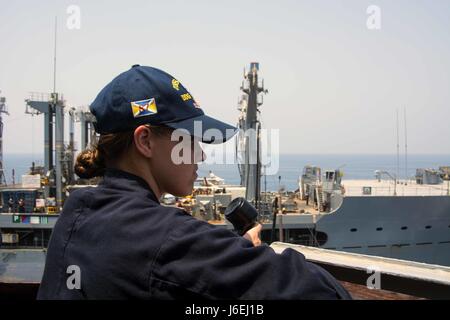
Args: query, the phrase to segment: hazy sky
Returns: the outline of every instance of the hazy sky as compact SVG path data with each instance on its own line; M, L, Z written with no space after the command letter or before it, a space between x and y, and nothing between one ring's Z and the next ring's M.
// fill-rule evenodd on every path
M53 84L53 39L54 17L58 17L59 25L58 36L57 91L63 93L69 107L87 106L103 86L119 73L137 63L161 68L178 78L192 93L207 113L234 124L239 116L236 107L244 67L252 61L259 61L261 74L269 91L261 108L263 127L280 129L281 152L296 153L396 153L396 129L395 114L398 107L403 121L403 108L407 107L408 147L410 153L450 153L450 0L418 1L333 1L126 1L8 1L0 0L0 90L7 99L10 115L4 117L4 153L41 153L43 146L43 118L24 114L24 101L31 91L51 92ZM66 26L68 5L77 5L81 10L81 30L69 30ZM369 16L366 11L370 4L381 8L381 30L369 30L365 24ZM402 146L404 142L403 123L400 128Z

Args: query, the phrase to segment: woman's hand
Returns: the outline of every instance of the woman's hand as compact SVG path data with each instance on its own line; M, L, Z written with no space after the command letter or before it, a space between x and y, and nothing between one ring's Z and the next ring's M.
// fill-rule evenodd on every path
M251 241L255 247L261 245L260 233L262 229L262 225L258 223L256 223L258 224L246 232L243 236L245 238Z

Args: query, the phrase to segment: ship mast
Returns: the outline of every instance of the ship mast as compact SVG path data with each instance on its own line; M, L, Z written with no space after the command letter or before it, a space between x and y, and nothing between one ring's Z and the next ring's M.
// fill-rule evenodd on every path
M4 172L3 159L3 119L2 115L3 113L7 115L9 115L6 104L6 98L0 96L0 184L5 184L6 186L6 180Z
M241 115L238 124L240 131L237 142L238 154L238 163L241 179L241 185L246 186L246 199L254 203L255 207L259 207L261 183L260 131L261 125L258 115L259 109L263 102L261 93L268 93L264 88L264 83L260 86L258 82L259 63L253 61L247 74L244 70L244 80L241 89L243 93L240 106Z

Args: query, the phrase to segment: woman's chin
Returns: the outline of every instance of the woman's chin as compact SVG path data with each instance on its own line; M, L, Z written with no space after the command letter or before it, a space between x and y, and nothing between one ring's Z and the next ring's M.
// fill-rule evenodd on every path
M187 188L183 190L177 190L173 192L175 193L170 193L173 195L177 197L185 197L191 195L193 191L193 187L189 188Z

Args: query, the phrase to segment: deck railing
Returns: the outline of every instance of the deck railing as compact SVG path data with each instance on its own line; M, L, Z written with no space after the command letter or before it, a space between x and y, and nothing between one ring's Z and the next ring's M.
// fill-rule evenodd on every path
M336 279L340 280L353 296L358 299L450 299L450 267L372 256L336 251L279 242L275 242L270 245L278 254L289 248L302 253L310 261L321 266L332 274Z
M397 196L442 196L449 195L449 191L446 186L442 185L432 186L421 186L403 185L399 184L395 189L394 185L380 187L374 186L370 186L370 193L364 193L364 186L353 186L349 187L345 186L345 196L393 196L395 191Z

